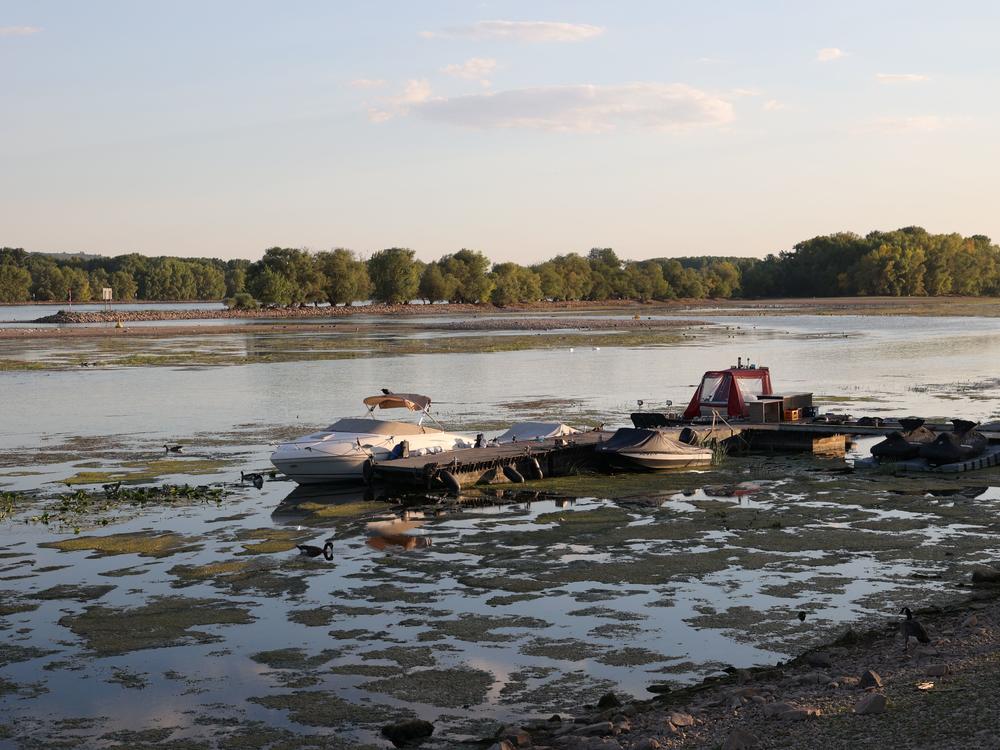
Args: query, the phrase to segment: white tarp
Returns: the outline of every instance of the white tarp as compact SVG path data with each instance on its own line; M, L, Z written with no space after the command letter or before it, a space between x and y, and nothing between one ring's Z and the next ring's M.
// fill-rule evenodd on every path
M533 440L540 438L553 438L573 434L580 431L562 423L538 422L522 422L514 425L496 439L497 443L521 442Z

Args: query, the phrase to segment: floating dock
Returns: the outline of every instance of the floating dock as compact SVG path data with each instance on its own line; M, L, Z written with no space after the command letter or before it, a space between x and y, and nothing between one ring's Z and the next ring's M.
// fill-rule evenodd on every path
M537 441L517 442L396 459L372 465L373 479L391 484L402 485L428 490L453 489L479 484L517 483L528 480L554 476L564 476L579 470L593 468L596 457L593 447L610 437L614 433L606 431L591 431Z

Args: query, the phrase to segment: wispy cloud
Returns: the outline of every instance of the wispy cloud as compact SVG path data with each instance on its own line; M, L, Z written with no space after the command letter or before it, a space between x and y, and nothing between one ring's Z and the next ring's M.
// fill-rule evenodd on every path
M604 29L595 25L540 21L519 21L492 20L478 22L470 25L449 27L439 31L421 31L421 37L433 38L508 39L529 42L575 42L590 39L603 33Z
M847 53L839 48L833 47L828 48L823 48L817 51L816 60L820 62L831 62L845 57Z
M878 73L874 76L879 82L888 84L897 83L907 83L924 82L930 80L928 76L920 74L906 73L895 74L885 73Z
M450 64L441 69L442 73L469 80L478 80L482 85L487 86L491 84L488 78L497 67L497 60L489 58L471 58L460 64Z
M734 88L729 91L729 95L736 97L752 97L761 96L763 92L758 89L748 88Z
M0 37L17 36L28 36L36 34L42 31L41 27L27 26L0 26Z
M937 132L967 125L971 122L970 118L962 117L931 115L917 115L915 116L888 116L875 118L866 126L862 128L862 132L876 132L888 134L908 134Z
M431 97L432 92L429 82L425 79L412 79L407 81L402 92L397 96L385 98L376 105L369 105L367 109L369 120L375 123L382 123L408 112L411 106L416 105L427 100Z
M519 128L561 132L606 132L622 127L668 131L679 131L727 124L735 118L731 103L716 95L683 84L634 83L622 85L577 85L537 87L447 98L430 98L412 107L411 112L427 119L476 129Z
M769 99L763 103L762 108L765 111L779 111L787 108L787 105L775 99Z
M358 79L355 79L349 82L350 87L360 89L370 89L383 87L388 83L383 79L371 79L362 78Z

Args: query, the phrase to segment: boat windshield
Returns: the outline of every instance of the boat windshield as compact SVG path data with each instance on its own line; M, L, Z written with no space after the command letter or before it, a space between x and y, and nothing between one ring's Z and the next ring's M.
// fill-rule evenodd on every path
M716 403L728 401L729 389L729 380L722 375L709 376L707 375L703 378L701 392L701 401L704 403Z
M442 432L441 430L431 427L405 422L358 418L342 418L325 428L325 432L334 432L401 436L402 435L413 435Z

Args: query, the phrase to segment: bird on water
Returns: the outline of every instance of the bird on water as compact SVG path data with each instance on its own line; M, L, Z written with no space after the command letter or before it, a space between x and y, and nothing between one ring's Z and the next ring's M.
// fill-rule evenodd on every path
M905 615L906 619L902 621L900 626L904 637L904 651L908 650L908 644L911 637L915 638L920 643L930 643L929 637L923 625L918 621L914 619L911 610L907 607L903 607L900 613Z
M165 453L178 453L183 452L183 445L168 445L164 444Z
M301 555L313 558L317 557L321 555L328 561L333 559L333 544L328 540L323 547L305 544L296 546Z

